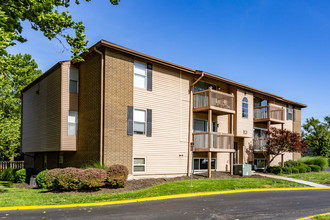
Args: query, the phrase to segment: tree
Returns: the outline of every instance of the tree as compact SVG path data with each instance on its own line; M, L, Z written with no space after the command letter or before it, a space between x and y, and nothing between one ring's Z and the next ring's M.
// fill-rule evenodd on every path
M37 69L37 65L30 55L24 54L25 55L18 54L16 55L9 55L2 58L3 65L0 65L0 160L9 160L18 155L18 149L20 145L20 128L21 106L21 102L20 97L22 89L41 75L41 71Z
M330 117L326 117L324 118L324 122L320 122L320 121L316 119L312 118L306 120L306 122L303 126L305 139L308 140L309 144L308 147L312 149L312 151L313 155L318 156L330 157Z
M39 30L49 39L57 39L62 43L61 39L65 39L68 45L70 46L73 57L76 61L82 61L83 59L77 55L81 53L87 51L87 45L88 41L86 41L84 33L85 29L82 22L75 22L72 18L68 11L63 12L59 12L58 9L64 9L70 6L70 0L0 0L0 56L7 54L6 48L15 44L16 41L22 43L28 40L21 35L23 29L21 25L23 21L27 21L31 23L31 28L35 30ZM110 4L117 5L120 0L110 0ZM74 35L63 32L67 30L74 30ZM79 4L80 0L75 0L75 4ZM84 0L88 2L92 0Z
M307 145L308 144L306 140L302 140L301 136L297 133L292 132L285 129L278 129L273 127L268 131L267 132L267 136L268 134L266 141L265 150L263 153L266 158L267 158L267 162L264 171L265 172L270 165L273 160L278 156L283 154L286 152L301 152Z

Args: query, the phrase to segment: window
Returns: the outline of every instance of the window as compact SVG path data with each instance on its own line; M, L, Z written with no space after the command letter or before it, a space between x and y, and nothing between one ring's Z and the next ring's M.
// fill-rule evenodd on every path
M287 108L287 120L292 120L293 118L293 106L292 105L288 105Z
M210 88L208 87L212 87L212 89L216 90L216 86L212 84L207 83L202 81L199 81L194 87L194 92L197 92L207 90Z
M146 120L146 114L145 110L134 109L134 116L133 114L134 122L133 128L134 130L134 134L145 134Z
M194 119L194 132L207 132L208 130L208 121L206 120L198 119ZM216 122L212 122L212 131L215 132L216 132L217 127Z
M268 106L266 105L268 105L268 101L266 99L262 99L258 97L254 97L254 107Z
M206 158L194 158L194 170L207 170L208 168L208 159ZM216 169L216 159L214 158L212 159L211 160L211 169Z
M69 75L69 79L70 77L69 84L69 92L72 93L78 93L79 74L79 70L77 68L71 67L70 66Z
M69 111L68 118L68 136L75 136L77 135L78 127L78 112L74 111Z
M256 170L260 169L264 169L265 168L266 160L267 159L255 159L254 162L254 169Z
M136 62L135 60L134 65L134 85L135 87L144 88L145 90L146 86L146 76L147 68L146 64L140 62Z
M248 118L248 100L245 96L242 101L242 117L244 118Z
M133 172L145 172L146 168L145 158L134 158Z

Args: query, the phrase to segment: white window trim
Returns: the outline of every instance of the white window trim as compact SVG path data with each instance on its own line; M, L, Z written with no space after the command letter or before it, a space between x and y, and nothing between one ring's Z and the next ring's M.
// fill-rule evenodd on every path
M143 89L147 89L147 64L143 62L138 61L134 61L134 71L133 69L134 73L134 76L136 75L145 77L144 78L144 87L139 87L135 86L135 80L133 83L134 87L137 88ZM136 73L135 70L135 63L139 63L145 65L146 69L145 70L145 74ZM133 81L135 78L135 77L133 77Z
M142 135L146 136L146 132L147 126L146 128L147 120L147 111L145 109L141 109L135 108L133 110L133 135ZM141 122L135 121L135 110L142 111L144 111L145 117L144 116L145 121L143 122ZM141 134L135 133L135 122L140 123L144 123L144 134Z
M134 175L135 172L136 174L141 173L146 173L147 169L146 163L147 163L146 157L133 157L133 165L132 170ZM145 164L134 164L134 159L144 159ZM135 165L140 166L144 166L144 171L134 171L134 167Z
M78 111L73 111L69 110L68 112L67 123L67 130L68 128L67 132L67 136L77 136L78 134ZM75 112L76 114L76 120L74 124L75 124L75 135L70 135L69 132L69 124L72 123L72 124L74 123L70 122L69 121L70 112Z
M210 169L214 171L217 169L217 158L211 158L211 160L214 159L215 161L215 169ZM193 162L194 160L195 159L207 159L209 158L201 157L193 157ZM209 169L195 169L197 170L193 169L195 171L206 171Z

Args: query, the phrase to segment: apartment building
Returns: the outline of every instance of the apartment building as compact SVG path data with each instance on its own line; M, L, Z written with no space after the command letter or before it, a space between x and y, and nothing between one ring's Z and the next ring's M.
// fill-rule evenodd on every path
M78 167L97 160L106 165L122 164L128 167L130 174L134 176L189 175L191 171L197 172L214 170L231 172L233 164L251 163L257 168L263 168L266 159L262 154L265 143L265 131L271 127L283 128L300 133L301 123L301 110L305 105L214 75L175 64L102 40L90 48L88 52L81 55L86 61L79 63L64 61L58 63L29 85L22 92L22 117L21 150L24 155L25 166L39 170L49 168L73 166ZM286 153L280 158L276 158L273 164L292 159L296 159L301 155L294 153Z

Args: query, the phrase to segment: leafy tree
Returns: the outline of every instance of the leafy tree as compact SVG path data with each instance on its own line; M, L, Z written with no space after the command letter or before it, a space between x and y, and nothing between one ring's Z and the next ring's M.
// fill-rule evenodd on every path
M320 122L320 121L316 119L312 118L306 120L306 122L303 126L305 138L309 143L308 147L312 149L312 151L313 155L318 156L330 157L330 117L326 117L324 118L324 122Z
M267 136L268 134L266 141L265 150L263 153L266 158L267 158L267 162L265 168L265 172L270 165L273 160L278 156L285 153L286 152L301 152L307 145L308 144L306 140L302 140L301 136L297 133L295 133L285 129L278 129L273 127L268 131L267 132Z
M69 7L71 2L70 0L0 0L0 56L1 56L7 53L6 48L15 44L16 41L22 43L28 40L21 35L23 29L22 24L23 21L27 21L31 23L31 28L35 30L39 30L49 39L58 39L61 43L61 39L65 39L68 45L70 46L73 57L76 61L82 61L82 57L77 56L81 53L87 51L86 47L88 42L85 39L84 33L85 29L82 22L75 22L72 18L68 11L62 12L57 11L61 8L64 9ZM110 0L110 4L117 5L120 0ZM74 35L63 32L67 30L74 30ZM80 0L75 0L76 5L80 3ZM88 2L92 0L84 0Z
M37 64L31 57L31 55L23 54L25 55L18 54L16 55L10 55L2 57L3 65L0 65L0 160L8 160L18 155L18 149L20 145L20 128L21 102L20 97L22 89L34 80L41 75L41 71L37 69Z

